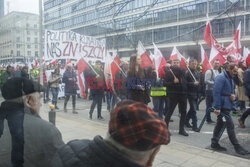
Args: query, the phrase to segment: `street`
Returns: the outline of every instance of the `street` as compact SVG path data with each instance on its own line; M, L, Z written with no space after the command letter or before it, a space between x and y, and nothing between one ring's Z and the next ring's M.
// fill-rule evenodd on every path
M202 128L200 133L195 132L190 129L186 128L190 136L185 137L178 134L179 123L178 106L172 117L173 122L171 122L169 127L171 134L171 141L177 142L197 147L202 148L210 149L210 142L215 124L207 124L206 122ZM250 150L250 122L249 118L245 121L246 128L244 129L238 128L238 120L237 122L238 117L233 117L235 125L235 129L237 137L240 143L245 149ZM79 114L75 115L89 120L89 113L91 101L77 98L76 109ZM220 144L227 147L227 152L222 152L224 153L248 159L250 159L250 155L246 156L241 156L235 153L234 149L227 136L226 129L221 139ZM92 121L97 122L103 125L108 125L109 117L109 112L107 109L107 103L105 102L102 107L102 115L104 118L104 120L97 120L97 113L96 109L94 110L93 117ZM58 102L59 110L56 111L66 115L72 115L72 111L71 98L67 104L68 113L63 113L63 106L64 100L59 100ZM200 111L197 112L198 120L199 124L205 113L205 101L203 101L200 106ZM50 101L49 103L43 104L42 110L47 111L49 110ZM216 122L216 118L215 114L212 114L212 119ZM152 107L152 103L150 103L149 106ZM188 107L187 111L189 109L189 105Z

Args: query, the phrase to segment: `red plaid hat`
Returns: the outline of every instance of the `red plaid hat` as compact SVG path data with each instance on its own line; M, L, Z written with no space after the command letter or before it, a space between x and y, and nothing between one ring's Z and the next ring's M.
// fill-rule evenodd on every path
M166 123L160 119L154 111L150 108L142 103L129 100L124 100L117 104L117 106L111 113L111 118L109 122L109 133L112 138L116 141L125 146L133 150L142 151L150 150L159 145L165 144L166 146L170 142L170 138L168 129Z

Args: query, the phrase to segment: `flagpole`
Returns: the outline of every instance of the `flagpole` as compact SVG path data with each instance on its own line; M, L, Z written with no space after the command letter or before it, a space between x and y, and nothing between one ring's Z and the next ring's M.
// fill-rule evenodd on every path
M189 67L187 65L187 68L189 71L191 75L195 81L196 83L197 81L194 76Z
M115 59L114 60L115 63L121 71L124 76L126 77L126 74L125 73L117 63Z

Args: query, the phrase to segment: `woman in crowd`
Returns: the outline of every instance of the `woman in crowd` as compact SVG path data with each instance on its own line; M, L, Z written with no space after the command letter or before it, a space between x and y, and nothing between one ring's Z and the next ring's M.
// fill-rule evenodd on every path
M146 79L150 74L149 70L143 69L141 67L141 57L135 54L131 56L130 59L129 69L127 77L127 88L129 92L129 98L135 101L141 102L145 104L147 104L150 102L149 91L148 93L149 84L146 82L145 81ZM149 75L147 75L148 73Z

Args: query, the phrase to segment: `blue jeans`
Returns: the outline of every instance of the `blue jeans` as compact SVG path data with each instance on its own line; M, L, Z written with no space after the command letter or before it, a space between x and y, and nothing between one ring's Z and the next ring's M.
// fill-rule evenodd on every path
M4 119L6 119L8 123L9 129L11 136L12 143L11 160L12 167L22 167L24 162L23 156L24 152L24 131L23 127L24 115L24 109L18 109L20 110L12 111L0 111L0 138L2 134L4 127Z
M211 109L213 102L213 92L211 91L206 90L206 112L208 112L206 120L208 122L212 121L211 117L211 113L209 112L208 111L210 107Z
M45 89L44 96L44 102L49 99L49 85L44 85Z
M59 88L51 88L53 98L52 99L52 104L56 104L55 105L57 104L57 100L58 96Z
M197 101L198 99L192 97L188 97L189 105L190 103L190 108L186 116L186 123L188 123L191 118L192 120L192 124L194 128L197 128L197 117L196 113L197 107Z
M151 98L153 99L153 107L154 105L153 110L156 112L158 112L158 116L161 118L163 118L164 108L165 97L155 97Z

